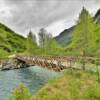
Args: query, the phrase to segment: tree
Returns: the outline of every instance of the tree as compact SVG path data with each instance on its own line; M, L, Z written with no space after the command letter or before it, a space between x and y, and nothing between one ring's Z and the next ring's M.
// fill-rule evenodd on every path
M79 16L79 19L75 28L73 32L72 41L72 42L69 47L70 47L75 50L79 52L80 50L80 52L84 52L85 55L90 54L92 54L95 47L95 41L96 37L94 32L95 30L95 24L92 17L90 15L87 10L83 7L83 8Z
M59 46L55 39L53 38L51 34L47 34L46 38L44 43L45 53L48 54L52 55L53 53L53 55L57 53L58 51Z
M35 49L37 48L36 37L37 36L33 35L34 34L30 31L27 37L27 49L28 53L34 53Z
M43 28L41 28L39 34L39 45L42 49L44 47L44 43L47 36L46 34L47 34L46 30Z
M99 56L100 58L100 24L99 22L96 26L95 35L96 33L96 56Z
M41 52L44 56L44 54L47 55L54 55L58 54L59 48L60 48L58 44L54 38L53 39L52 34L48 33L47 32L46 30L42 28L41 30L40 28L39 37L39 44L41 48L41 51L43 52Z

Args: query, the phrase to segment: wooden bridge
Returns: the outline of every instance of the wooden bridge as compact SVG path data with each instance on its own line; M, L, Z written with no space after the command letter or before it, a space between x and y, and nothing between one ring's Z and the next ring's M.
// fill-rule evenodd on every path
M72 66L76 64L75 63L79 62L81 60L84 62L85 61L85 63L88 62L94 62L98 60L99 60L100 63L100 58L84 57L86 58L80 57L66 57L62 56L64 57L60 56L53 57L49 56L16 56L15 60L16 58L20 64L21 63L22 63L24 67L26 65L33 66L31 65L35 66L33 65L41 66L41 67L56 71L57 72L59 72L67 68L75 68ZM83 66L84 64L83 62Z

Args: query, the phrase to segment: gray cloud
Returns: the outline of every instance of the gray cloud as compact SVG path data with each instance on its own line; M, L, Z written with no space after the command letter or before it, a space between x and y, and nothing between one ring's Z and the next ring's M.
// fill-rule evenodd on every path
M5 2L4 2L7 7L9 7L10 10L8 11L10 12L12 17L7 18L7 20L5 22L14 29L14 30L19 32L23 34L27 32L28 29L32 28L32 29L44 27L48 27L52 25L52 23L63 20L66 20L66 24L68 20L74 20L78 15L78 14L82 8L83 4L91 11L92 14L92 11L96 11L100 6L100 1L98 0L89 0L84 3L83 0L5 0Z

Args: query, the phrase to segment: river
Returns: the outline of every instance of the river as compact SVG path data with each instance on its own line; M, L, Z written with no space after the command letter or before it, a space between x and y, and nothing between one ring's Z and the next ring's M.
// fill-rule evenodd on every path
M11 95L12 90L18 86L18 85L22 83L26 85L30 90L33 96L44 84L46 84L48 80L53 79L53 78L58 76L59 74L53 71L52 71L38 67L39 66L34 66L32 67L19 69L13 70L4 71L0 71L0 100L9 100L9 96Z

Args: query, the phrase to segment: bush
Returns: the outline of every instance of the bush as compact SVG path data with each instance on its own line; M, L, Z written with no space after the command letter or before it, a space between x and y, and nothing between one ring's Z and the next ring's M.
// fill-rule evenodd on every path
M30 96L31 96L30 93L29 89L22 84L16 88L12 93L12 94L9 99L10 100L29 100Z

